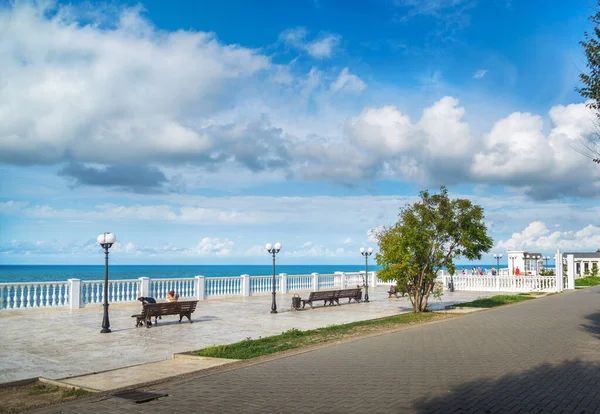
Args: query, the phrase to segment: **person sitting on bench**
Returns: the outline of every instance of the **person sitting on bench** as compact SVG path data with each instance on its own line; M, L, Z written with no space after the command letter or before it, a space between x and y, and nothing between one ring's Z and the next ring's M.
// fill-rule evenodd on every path
M177 302L179 295L174 292L176 291L172 290L168 292L167 299L166 297L167 302Z
M138 299L136 299L142 303L142 305L143 305L151 303L157 303L155 299L151 297L138 297ZM158 318L162 319L160 316L159 317L155 317L155 323L156 323ZM151 325L150 321L149 324Z
M388 293L388 298L391 298L392 295L395 295L396 298L399 298L398 294L398 290L397 285L392 285L391 284L390 289L387 293Z

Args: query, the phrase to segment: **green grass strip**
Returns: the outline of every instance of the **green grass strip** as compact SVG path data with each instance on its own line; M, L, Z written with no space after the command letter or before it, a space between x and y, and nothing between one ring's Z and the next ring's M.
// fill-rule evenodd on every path
M527 300L534 299L531 295L526 293L514 295L499 295L488 298L475 300L475 301L457 304L454 306L459 307L488 308L495 307Z
M442 313L423 312L421 313L410 313L374 320L369 320L340 325L334 325L319 329L302 331L294 328L277 335L256 339L248 338L239 342L227 345L210 346L199 351L193 355L219 358L240 359L248 359L291 349L295 349L317 344L370 333L401 325L421 323L450 316Z
M591 276L575 279L575 286L595 286L600 284L600 277L596 276L597 277Z

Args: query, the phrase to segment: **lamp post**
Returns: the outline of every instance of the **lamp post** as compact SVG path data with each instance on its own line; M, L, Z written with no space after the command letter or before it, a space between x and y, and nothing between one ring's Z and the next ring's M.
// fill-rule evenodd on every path
M265 248L268 252L272 254L273 267L272 286L272 298L271 313L274 314L278 313L277 310L276 299L275 276L275 260L276 254L280 251L282 247L281 243L275 243L274 247L271 243L270 243L265 244Z
M496 274L499 274L499 260L504 256L501 254L493 254L493 256L497 261L497 267Z
M544 258L545 264L546 269L548 266L548 262L550 259L550 257L549 256L545 256Z
M368 285L368 257L373 253L373 249L369 247L366 251L364 248L360 248L360 252L365 258L365 284L364 282L365 290L365 297L364 302L369 302Z
M108 310L109 305L108 302L108 264L109 248L116 242L116 238L113 234L109 232L105 232L97 237L97 241L105 251L105 269L104 292L103 296L104 300L103 308L104 307L102 326L101 333L111 333L110 326Z

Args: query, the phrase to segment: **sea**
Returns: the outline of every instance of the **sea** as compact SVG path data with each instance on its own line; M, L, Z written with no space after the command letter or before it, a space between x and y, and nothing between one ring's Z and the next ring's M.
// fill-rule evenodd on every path
M136 279L140 277L147 277L151 279L168 278L188 278L200 275L207 277L236 276L247 274L253 276L272 275L272 265L109 265L109 279L116 280ZM72 278L84 280L104 280L104 265L0 265L0 283L46 282L51 281L65 281ZM337 271L350 272L356 272L364 270L364 265L277 265L276 274L285 273L289 275L312 274L310 273L331 274ZM456 266L459 271L464 266L468 271L474 266L489 269L496 265L480 265L467 264ZM376 265L370 265L369 271L380 270ZM500 268L508 267L500 264Z

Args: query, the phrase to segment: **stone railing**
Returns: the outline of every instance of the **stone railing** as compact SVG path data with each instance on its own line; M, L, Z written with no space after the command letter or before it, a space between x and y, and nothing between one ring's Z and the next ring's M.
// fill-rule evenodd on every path
M151 296L158 300L164 300L170 290L174 290L183 299L196 299L201 300L221 297L254 296L272 293L273 276L250 276L245 274L240 276L222 277L211 277L197 276L193 278L151 279L144 277L128 280L109 280L108 289L108 303L133 303L141 296ZM70 279L65 282L21 283L0 283L0 310L36 308L52 308L59 307L80 308L88 306L101 305L104 301L104 281L82 281L78 279ZM289 275L282 273L275 276L275 289L277 293L285 293L346 288L364 285L364 271L360 272L336 272L332 274ZM378 279L375 272L369 272L369 286L386 283Z
M449 289L451 281L454 285L454 290L465 291L491 291L514 292L557 292L561 290L561 286L556 276L466 276L460 275L451 277L444 274L441 278L445 289Z

